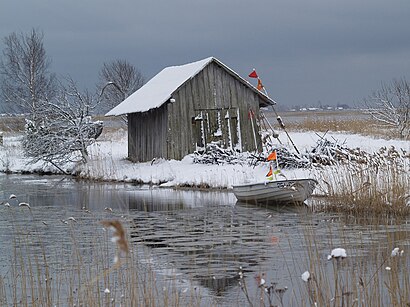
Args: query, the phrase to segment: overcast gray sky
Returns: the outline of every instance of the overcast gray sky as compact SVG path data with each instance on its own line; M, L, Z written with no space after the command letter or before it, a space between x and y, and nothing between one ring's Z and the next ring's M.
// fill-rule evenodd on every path
M308 105L345 103L351 105L356 105L372 92L380 87L382 81L389 82L394 78L406 77L410 81L410 0L404 0L293 0L262 0L256 1L234 0L110 0L0 0L0 37L3 38L13 32L26 33L35 28L43 31L45 48L52 61L52 70L59 75L69 75L83 87L93 89L98 79L98 73L103 63L116 59L125 59L137 67L148 80L166 66L179 65L214 56L245 78L255 68L272 98L282 105ZM2 51L4 46L2 41L0 47Z

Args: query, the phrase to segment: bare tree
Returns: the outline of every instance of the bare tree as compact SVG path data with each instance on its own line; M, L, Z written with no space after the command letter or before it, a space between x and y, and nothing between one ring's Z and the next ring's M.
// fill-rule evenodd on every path
M27 121L26 126L26 133L23 139L23 146L27 157L31 158L31 162L36 162L41 160L52 164L61 170L61 166L69 162L77 162L86 163L89 157L88 146L95 142L102 131L103 125L102 121L93 122L90 115L92 111L98 103L98 100L87 92L80 92L73 80L69 78L66 85L61 85L61 89L55 103L51 102L42 105L41 112L43 115L42 120L37 122L31 121Z
M372 118L385 125L394 128L402 138L408 138L410 135L410 85L404 78L399 80L395 80L390 84L383 84L380 90L376 91L368 98L363 101L366 107L366 112L372 116Z
M51 64L51 60L47 57L43 42L44 34L32 28L31 33L18 35L13 33L4 38L5 49L3 51L3 57L0 63L0 69L1 79L0 86L2 98L4 103L8 104L13 111L27 112L31 114L31 119L36 121L39 114L38 112L40 105L52 99L56 93L56 79L54 74L50 73L49 68Z
M102 101L104 109L104 112L113 108L124 100L143 85L145 81L143 76L139 70L125 60L116 60L109 63L104 63L99 75L99 82L98 87L102 93Z

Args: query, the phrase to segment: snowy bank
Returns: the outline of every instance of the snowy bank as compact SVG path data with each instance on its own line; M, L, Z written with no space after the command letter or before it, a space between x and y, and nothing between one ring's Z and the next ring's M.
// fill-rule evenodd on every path
M90 147L90 161L85 165L77 165L71 162L63 167L68 173L79 175L84 178L95 180L132 182L158 185L166 187L187 186L228 189L233 185L248 182L263 181L268 170L268 163L262 163L254 167L246 165L233 165L229 164L223 165L195 164L191 155L187 156L182 161L159 159L153 162L133 163L127 160L127 132L121 129L114 134L106 135ZM41 163L30 164L24 156L19 142L21 138L5 136L0 155L0 171L15 173L59 173L52 165L45 165ZM357 135L337 133L327 133L326 138L333 138L350 148L359 148L368 152L374 152L385 146L410 151L410 143L405 141L376 139ZM314 132L294 132L289 134L301 153L315 145L320 136ZM335 167L320 168L283 170L284 175L289 179L301 177L321 178L324 172L335 172ZM280 139L286 146L293 147L283 134Z

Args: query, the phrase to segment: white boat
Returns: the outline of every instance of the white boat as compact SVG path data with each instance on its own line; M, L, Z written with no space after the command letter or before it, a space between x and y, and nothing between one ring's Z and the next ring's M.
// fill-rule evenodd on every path
M277 180L237 185L233 185L233 192L238 200L242 202L261 203L284 204L298 204L303 203L306 199L310 197L314 190L317 183L317 181L313 179L295 179L293 180Z

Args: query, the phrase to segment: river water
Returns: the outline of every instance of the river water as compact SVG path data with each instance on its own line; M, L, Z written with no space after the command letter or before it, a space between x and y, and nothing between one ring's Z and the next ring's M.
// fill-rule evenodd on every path
M69 177L21 175L0 175L0 243L0 273L5 286L4 296L10 295L12 279L10 275L18 237L25 237L32 248L26 249L24 257L40 256L45 254L55 273L66 270L64 265L76 257L70 245L74 239L80 247L83 262L95 262L95 255L86 249L100 239L101 226L100 221L116 219L122 221L128 234L130 248L138 253L138 266L152 269L158 284L171 280L180 293L191 292L191 288L201 292L200 306L239 306L248 304L243 285L245 281L251 303L260 304L260 280L265 278L266 284L275 283L275 289L287 289L282 297L275 294L275 304L289 306L300 306L308 303L306 284L301 277L302 273L319 265L325 274L334 275L334 263L326 259L333 248L344 247L349 255L345 262L345 271L368 270L368 274L381 271L379 267L388 264L386 260L392 249L397 246L404 250L403 264L409 261L409 220L382 223L332 214L313 213L306 207L287 207L264 208L236 202L234 195L226 191L201 191L165 189L114 183L78 182ZM21 202L29 203L32 209L17 204ZM244 280L239 278L239 271L243 272ZM64 300L64 290L58 296ZM12 193L17 198L8 199ZM382 299L388 302L389 295Z

